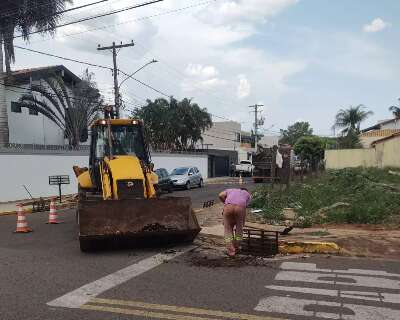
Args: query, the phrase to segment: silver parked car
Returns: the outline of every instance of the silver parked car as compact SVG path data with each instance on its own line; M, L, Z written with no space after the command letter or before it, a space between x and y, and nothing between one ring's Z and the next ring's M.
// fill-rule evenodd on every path
M203 185L203 179L201 174L197 167L178 167L180 168L176 168L171 172L170 177L174 186L189 189L194 186L197 186L201 188Z

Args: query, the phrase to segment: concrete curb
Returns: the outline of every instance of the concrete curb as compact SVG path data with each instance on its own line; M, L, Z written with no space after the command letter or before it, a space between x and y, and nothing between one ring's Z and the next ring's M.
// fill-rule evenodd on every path
M336 243L332 242L325 242L303 241L280 241L279 246L279 252L285 254L295 254L308 253L313 254L311 253L318 254L340 254L342 250Z

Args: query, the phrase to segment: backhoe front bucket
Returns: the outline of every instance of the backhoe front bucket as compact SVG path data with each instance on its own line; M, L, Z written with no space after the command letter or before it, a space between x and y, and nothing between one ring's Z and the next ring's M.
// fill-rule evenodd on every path
M98 249L103 249L118 243L118 246L141 247L157 245L167 245L188 242L192 242L200 231L200 227L191 205L191 199L184 197L169 197L171 198L151 199L103 200L79 200L78 207L79 239L82 252Z

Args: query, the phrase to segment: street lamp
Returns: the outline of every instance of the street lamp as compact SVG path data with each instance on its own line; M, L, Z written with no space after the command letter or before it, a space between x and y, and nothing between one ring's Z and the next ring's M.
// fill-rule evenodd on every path
M127 80L137 73L138 72L146 67L151 64L158 62L157 60L153 59L152 60L145 64L141 67L131 74L127 76L125 76L127 77L120 82L122 83L120 83L118 88L120 89L122 84Z

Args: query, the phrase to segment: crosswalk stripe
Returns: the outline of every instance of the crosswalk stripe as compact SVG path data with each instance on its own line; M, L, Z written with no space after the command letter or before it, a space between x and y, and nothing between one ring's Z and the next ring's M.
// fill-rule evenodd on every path
M92 298L90 302L82 307L87 308L87 306L94 307L98 307L102 308L105 306L93 306L93 304L102 304L118 306L129 307L141 308L149 310L165 311L183 313L194 315L203 316L209 316L222 318L226 318L234 320L285 320L281 318L277 318L238 313L213 310L197 308L155 304L134 301L130 301L110 299ZM178 319L183 319L181 315ZM127 310L133 310L132 308ZM206 319L204 318L198 318L201 319Z
M166 254L160 253L135 263L129 266L83 286L60 297L47 303L47 305L55 307L78 308L88 302L93 298L100 294L132 279L152 269L161 265L165 262L175 258L194 248L193 244L188 246L178 247L176 248L177 252L170 254Z

